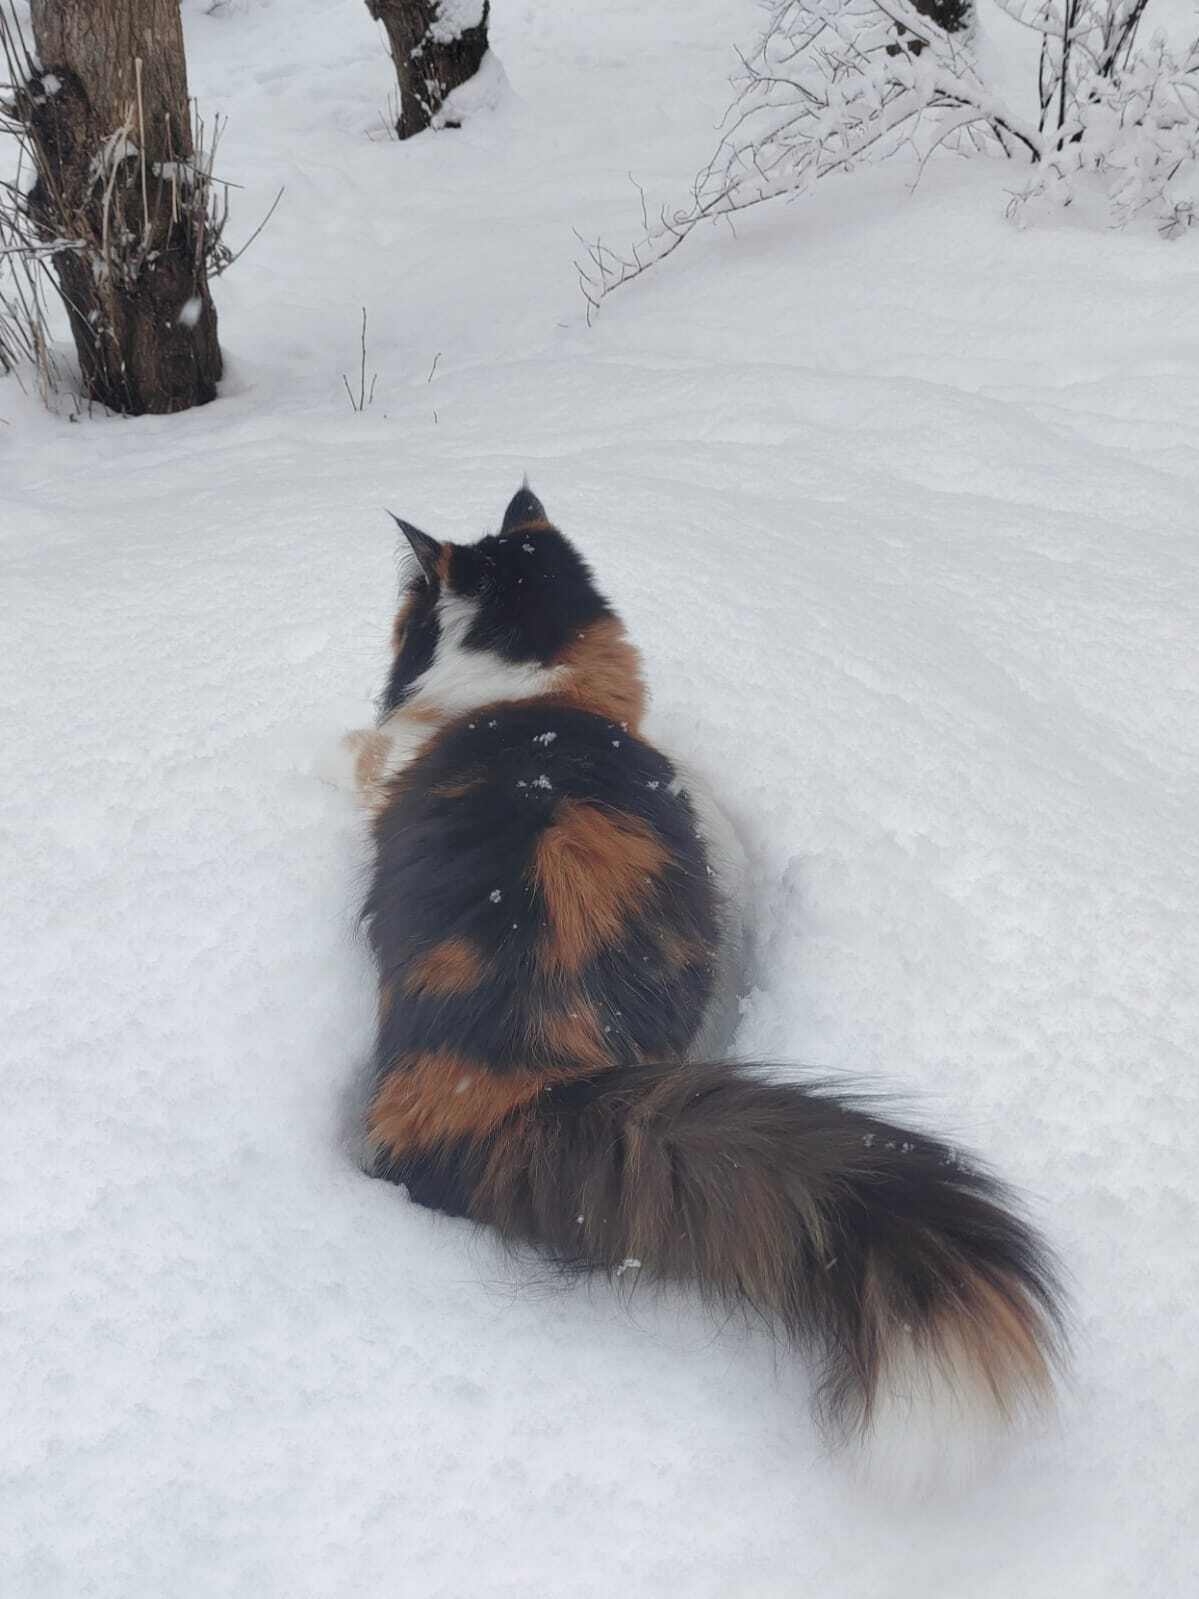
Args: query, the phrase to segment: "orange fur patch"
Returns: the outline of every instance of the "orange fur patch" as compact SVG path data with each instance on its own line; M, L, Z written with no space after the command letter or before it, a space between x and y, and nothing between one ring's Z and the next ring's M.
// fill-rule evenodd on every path
M442 726L450 720L449 714L438 706L424 701L403 704L391 713L381 725L379 730L385 734L388 728L393 724L404 721L412 722L419 725Z
M360 796L369 804L372 799L372 792L378 782L390 748L390 741L380 730L367 730L347 735L346 742L349 748L356 752L354 762L354 780Z
M934 1334L940 1356L949 1366L976 1372L999 1412L1006 1415L1019 1405L1021 1398L1045 1399L1052 1390L1052 1375L1046 1349L1046 1331L1041 1314L1017 1282L1008 1279L992 1282L972 1272L965 1277L957 1300L940 1317Z
M384 809L393 792L403 786L407 766L421 757L429 743L448 719L442 711L432 706L398 708L378 728L355 732L346 736L345 743L354 754L354 778L361 803L376 813ZM388 765L396 735L404 721L429 730L428 737L397 772L388 773Z
M384 1022L392 1010L398 990L398 983L394 977L387 977L380 980L377 999L377 1007L378 1021L380 1025Z
M537 1026L538 1042L553 1060L562 1067L573 1066L600 1068L612 1065L612 1057L598 1016L593 1007L580 1000L564 1011L539 1018Z
M564 685L555 688L555 696L564 698L583 709L625 725L636 734L646 709L647 692L642 674L640 653L628 638L619 619L612 617L593 623L558 655L551 664L568 668L570 675Z
M606 811L585 803L566 801L537 843L532 868L549 912L543 947L546 960L568 971L576 971L600 949L619 940L626 916L643 903L671 857L646 823L631 815Z
M406 992L439 995L464 994L477 986L484 972L484 963L479 953L469 941L463 938L450 938L439 943L412 963L405 974L404 987Z
M409 593L405 597L394 619L392 634L392 644L393 654L398 656L402 647L405 633L415 601L415 595Z
M460 798L484 786L485 779L481 776L475 776L444 784L431 787L429 793L431 797L447 799L455 799Z
M658 944L663 960L669 969L676 972L692 964L702 965L713 960L712 952L700 941L688 938L666 925L657 930Z
M402 1058L381 1085L369 1111L368 1124L371 1141L398 1154L417 1149L427 1149L465 1137L484 1138L508 1115L529 1101L554 1080L546 1074L525 1070L499 1075L480 1063L445 1050Z

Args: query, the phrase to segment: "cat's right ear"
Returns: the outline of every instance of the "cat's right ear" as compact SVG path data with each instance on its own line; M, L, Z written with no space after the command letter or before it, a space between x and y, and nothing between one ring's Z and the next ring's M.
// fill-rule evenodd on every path
M388 511L410 545L426 581L430 584L437 582L441 574L441 566L443 547L439 542L393 513Z
M532 491L526 479L509 504L505 512L500 531L505 534L528 527L546 525L548 520L545 510L540 500Z

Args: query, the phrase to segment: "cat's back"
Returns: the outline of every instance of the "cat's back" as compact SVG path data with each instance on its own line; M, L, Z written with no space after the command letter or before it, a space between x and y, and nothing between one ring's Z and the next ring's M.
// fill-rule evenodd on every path
M376 866L366 911L383 982L380 1048L392 1059L442 1051L504 1071L607 1065L685 1051L711 993L718 938L717 889L693 802L671 760L618 722L548 697L486 706L439 729L392 783L375 822Z

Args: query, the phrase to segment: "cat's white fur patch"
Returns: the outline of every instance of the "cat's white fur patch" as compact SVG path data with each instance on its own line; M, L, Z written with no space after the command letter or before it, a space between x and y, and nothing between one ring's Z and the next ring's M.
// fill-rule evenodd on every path
M949 1350L938 1360L900 1334L889 1348L869 1429L861 1444L846 1452L852 1473L874 1490L913 1499L967 1489L984 1471L991 1472L1013 1449L1020 1434L1047 1425L1046 1411L1032 1396L1015 1397L1009 1410L1001 1412L987 1383L962 1350L956 1358Z
M548 668L532 663L511 663L489 650L467 649L464 643L477 617L476 603L459 595L443 594L438 603L440 634L433 663L419 679L405 706L416 710L426 706L457 716L496 700L521 700L549 693L570 673L567 666Z
M376 786L382 785L405 768L420 750L437 731L437 727L424 720L419 721L405 714L406 706L401 706L379 726L379 733L387 739L388 748L381 766Z
M402 771L434 733L436 725L498 701L523 700L550 693L570 674L567 666L548 668L532 663L510 663L491 651L470 649L464 644L478 614L475 601L445 592L438 601L439 638L432 664L417 680L405 701L379 727L391 744L380 782Z

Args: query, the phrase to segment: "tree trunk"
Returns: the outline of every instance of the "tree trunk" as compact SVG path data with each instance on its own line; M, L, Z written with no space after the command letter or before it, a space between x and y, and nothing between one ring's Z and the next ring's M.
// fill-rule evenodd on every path
M964 30L970 19L970 0L912 0L913 7L919 13L929 18L949 34Z
M488 50L489 0L392 0L366 0L368 12L385 26L400 88L400 113L395 129L402 140L433 126L456 126L441 114L447 95L475 76Z
M911 0L914 10L928 18L946 33L964 32L970 23L972 0ZM895 25L896 42L886 47L886 53L893 57L902 54L919 57L926 46L925 40L914 36L903 23L897 21Z
M73 240L73 248L57 251L52 260L68 311L87 395L113 409L131 415L180 411L214 399L222 364L206 268L219 246L219 227L209 215L210 177L195 160L179 0L31 0L31 16L41 71L30 80L23 103L37 159L38 180L29 198L30 212L43 238Z

